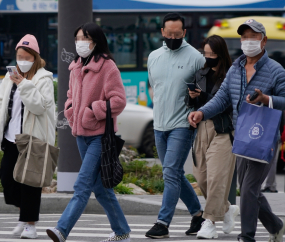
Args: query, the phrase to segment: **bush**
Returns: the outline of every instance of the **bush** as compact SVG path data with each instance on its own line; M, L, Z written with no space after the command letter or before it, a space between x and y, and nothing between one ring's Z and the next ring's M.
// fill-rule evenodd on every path
M197 182L195 178L192 174L189 174L185 175L185 176L190 183L192 183Z
M57 104L57 100L58 86L58 82L57 81L53 81L54 87L54 99L56 104Z
M123 182L126 183L132 183L140 187L147 192L151 194L160 193L162 193L164 189L163 175L162 170L162 166L156 164L151 167L147 166L147 161L141 160L135 160L128 163L122 163L124 169L124 173Z
M236 196L240 196L240 189L237 188L236 191Z
M132 188L130 188L126 186L121 182L121 183L117 185L114 189L114 191L120 194L133 194L132 190L134 189Z

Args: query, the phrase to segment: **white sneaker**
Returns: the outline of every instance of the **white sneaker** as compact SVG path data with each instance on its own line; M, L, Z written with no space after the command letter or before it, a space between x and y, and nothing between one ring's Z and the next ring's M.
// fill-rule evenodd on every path
M14 229L12 233L14 236L20 236L24 229L24 226L27 224L24 222L19 222L18 224Z
M35 225L26 224L24 227L24 229L22 233L20 238L23 239L33 239L37 238L37 234Z
M197 236L198 239L209 239L218 238L218 235L216 231L216 227L211 220L207 219L202 223L202 226L200 230L198 231Z
M231 205L230 204L229 209L225 214L224 218L223 227L222 229L225 234L228 234L232 232L235 226L235 219L236 217L239 213L239 207L236 205Z
M116 235L114 232L110 234L108 239L100 241L102 242L115 241L126 242L130 242L130 236L131 235L127 234L120 236Z
M275 234L270 234L269 242L283 242L283 236L285 232L285 224L283 219L283 226L279 232Z

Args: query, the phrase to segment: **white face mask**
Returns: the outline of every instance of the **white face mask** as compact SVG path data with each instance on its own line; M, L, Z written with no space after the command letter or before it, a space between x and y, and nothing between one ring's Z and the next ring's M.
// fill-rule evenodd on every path
M90 47L90 43L85 41L77 41L76 44L76 51L78 54L80 56L84 58L88 57L92 52L94 50L95 46L94 47L94 48L90 50L89 45Z
M21 72L26 73L30 70L34 63L35 62L25 61L17 61L18 67L20 68Z
M263 37L262 40L245 40L241 42L241 49L242 49L244 54L249 57L253 57L256 56L262 52L261 45L261 41L262 43Z

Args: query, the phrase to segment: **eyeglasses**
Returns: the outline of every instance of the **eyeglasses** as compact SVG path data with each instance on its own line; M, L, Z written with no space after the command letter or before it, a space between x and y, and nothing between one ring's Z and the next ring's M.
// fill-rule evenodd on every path
M219 55L215 54L217 53L211 52L200 51L203 56L206 57L216 57Z
M163 32L165 33L165 37L170 39L171 38L175 37L173 38L178 39L179 39L183 37L184 32Z
M80 36L76 36L75 38L75 42L79 41L92 42L92 39L88 38L90 37Z

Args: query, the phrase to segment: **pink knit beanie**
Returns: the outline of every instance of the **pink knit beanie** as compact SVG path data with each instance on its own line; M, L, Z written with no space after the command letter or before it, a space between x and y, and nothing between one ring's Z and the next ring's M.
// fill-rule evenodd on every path
M17 48L22 47L26 47L32 49L38 53L40 54L39 46L37 41L35 37L35 36L28 34L26 35L20 40L15 49L17 50Z

